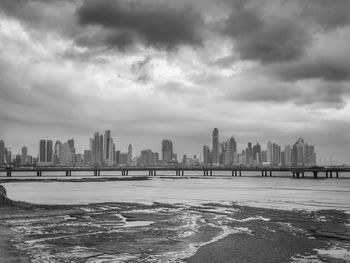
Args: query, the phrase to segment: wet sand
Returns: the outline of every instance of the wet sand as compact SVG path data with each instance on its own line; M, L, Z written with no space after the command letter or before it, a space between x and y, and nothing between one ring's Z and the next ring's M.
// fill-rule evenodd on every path
M84 205L37 205L3 199L0 208L0 262L350 262L350 245L349 214L334 210L306 211L297 210L289 211L241 206L233 203L229 205L211 203L196 205L155 203L151 205L128 203L104 203Z

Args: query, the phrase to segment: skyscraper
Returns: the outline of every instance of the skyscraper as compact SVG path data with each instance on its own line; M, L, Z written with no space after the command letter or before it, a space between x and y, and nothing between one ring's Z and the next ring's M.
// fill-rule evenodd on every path
M46 140L40 140L39 143L39 163L45 163L46 161Z
M164 139L162 142L162 161L165 162L171 162L173 157L173 144L171 140Z
M51 140L40 140L39 143L39 159L38 163L42 165L46 165L52 163L53 161L53 141Z
M106 158L108 166L113 166L114 162L113 157L113 150L115 149L114 145L113 140L112 138L109 138L108 151L107 160Z
M28 149L26 146L23 146L21 150L21 163L22 165L27 163L27 159Z
M104 135L103 148L103 162L106 164L110 163L109 162L110 145L111 137L111 132L110 130L106 130Z
M47 163L52 163L53 161L53 141L51 140L47 140L47 155L46 160L47 158Z
M203 164L209 164L211 163L211 159L209 146L203 146Z
M92 164L95 165L100 165L102 164L103 154L103 137L101 134L100 136L98 132L95 132L93 138L90 138L90 150L92 153Z
M212 161L213 165L219 165L219 132L217 128L214 128L213 132L212 133L212 140L213 144L212 151Z
M284 147L285 157L285 165L287 166L291 166L292 164L292 149L291 145L287 145Z
M313 165L316 164L316 154L314 151L314 146L312 145L308 145L301 136L293 145L292 150L292 164L297 166L301 166L313 164Z
M103 164L104 160L103 162L103 148L104 150L103 146L104 140L103 141L103 137L102 133L99 137L99 164Z
M5 144L3 140L0 140L0 167L4 165L5 161Z
M69 147L72 153L75 153L74 139L72 138L73 139L69 139L68 142Z
M261 162L261 146L258 142L253 146L252 151L253 159L255 164L260 164Z
M234 156L235 158L235 154L237 151L237 144L233 136L227 141L227 142L229 158L229 163L233 164L235 160Z
M130 144L129 143L128 150L127 165L131 165L132 161L132 145Z
M89 150L84 150L84 164L87 165L91 165L92 161L92 152Z
M153 165L157 164L158 160L158 154L151 151L153 150L150 149L146 149L148 150L143 150L141 151L140 162L141 165Z

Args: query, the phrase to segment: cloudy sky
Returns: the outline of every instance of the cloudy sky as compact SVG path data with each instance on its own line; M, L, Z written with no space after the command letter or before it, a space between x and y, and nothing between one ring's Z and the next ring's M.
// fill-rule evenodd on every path
M320 157L340 163L350 162L350 0L102 0L0 0L0 136L16 153L22 145L27 145L31 154L37 154L38 140L46 137L63 141L74 136L79 152L88 147L88 140L95 130L102 132L106 129L111 129L119 150L125 151L129 143L133 144L135 153L147 147L159 152L161 139L168 138L174 141L176 153L192 155L200 153L202 145L211 143L211 131L216 126L220 131L220 141L234 135L241 149L250 141L259 141L264 146L269 139L282 145L295 142L302 135L308 143L315 144Z

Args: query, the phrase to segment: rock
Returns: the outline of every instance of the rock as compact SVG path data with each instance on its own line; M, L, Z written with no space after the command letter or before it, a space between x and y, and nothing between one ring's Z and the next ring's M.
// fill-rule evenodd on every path
M3 205L11 205L14 203L9 199L7 197L6 190L1 184L0 187L0 206Z

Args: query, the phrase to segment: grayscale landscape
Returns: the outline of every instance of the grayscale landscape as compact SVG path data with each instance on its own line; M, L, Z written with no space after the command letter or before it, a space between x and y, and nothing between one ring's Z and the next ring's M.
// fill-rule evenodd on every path
M0 263L107 263L111 262L264 263L342 263L350 261L350 0L53 0L0 0Z

